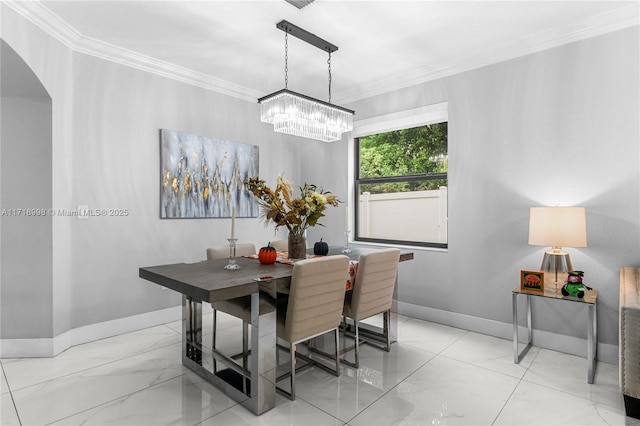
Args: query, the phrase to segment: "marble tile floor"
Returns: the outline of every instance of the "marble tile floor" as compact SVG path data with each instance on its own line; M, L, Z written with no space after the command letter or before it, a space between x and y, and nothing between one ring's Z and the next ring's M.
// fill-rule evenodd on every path
M73 347L54 358L2 360L0 424L5 425L279 425L425 425L446 424L479 425L640 425L640 421L626 417L618 387L617 366L598 362L594 385L586 384L586 359L533 347L519 365L514 364L511 341L406 317L400 317L399 338L388 353L364 344L361 351L361 367L357 370L344 366L339 378L314 367L297 375L297 399L294 403L278 394L275 408L257 417L183 366L180 359L181 322L175 322ZM219 321L219 342L229 342L222 350L239 353L240 321L220 314ZM210 313L205 319L204 339L211 340Z

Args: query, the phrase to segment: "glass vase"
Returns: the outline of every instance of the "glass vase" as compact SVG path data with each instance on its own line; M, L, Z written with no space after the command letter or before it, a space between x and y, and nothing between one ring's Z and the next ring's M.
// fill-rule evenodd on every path
M288 259L306 259L306 239L304 235L289 233L288 240Z

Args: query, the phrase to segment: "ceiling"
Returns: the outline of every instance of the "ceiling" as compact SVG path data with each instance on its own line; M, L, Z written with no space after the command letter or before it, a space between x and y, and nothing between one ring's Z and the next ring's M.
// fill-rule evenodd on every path
M241 1L20 1L4 0L6 5L29 19L74 50L115 61L251 101L284 87L284 34L275 24L284 19L338 46L339 50L332 55L332 102L341 104L575 41L639 24L639 1L415 1L319 0L300 10L283 0ZM288 60L288 88L324 100L328 98L327 53L294 37L289 37Z

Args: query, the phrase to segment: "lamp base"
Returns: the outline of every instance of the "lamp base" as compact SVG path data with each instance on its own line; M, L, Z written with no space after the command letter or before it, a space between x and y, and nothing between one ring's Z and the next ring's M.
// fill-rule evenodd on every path
M570 257L568 253L559 248L553 248L552 250L545 252L542 263L540 268L543 272L551 274L551 275L556 287L556 291L558 291L559 274L566 273L573 271L573 266ZM560 280L565 281L560 276Z

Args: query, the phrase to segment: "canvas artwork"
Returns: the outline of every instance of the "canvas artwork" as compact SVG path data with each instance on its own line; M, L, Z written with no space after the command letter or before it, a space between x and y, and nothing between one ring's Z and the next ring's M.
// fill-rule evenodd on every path
M231 217L234 206L236 217L257 217L259 211L257 202L251 193L245 189L243 182L249 177L258 176L259 156L259 146L233 142L171 130L160 129L161 180L161 193L160 218L204 218Z

